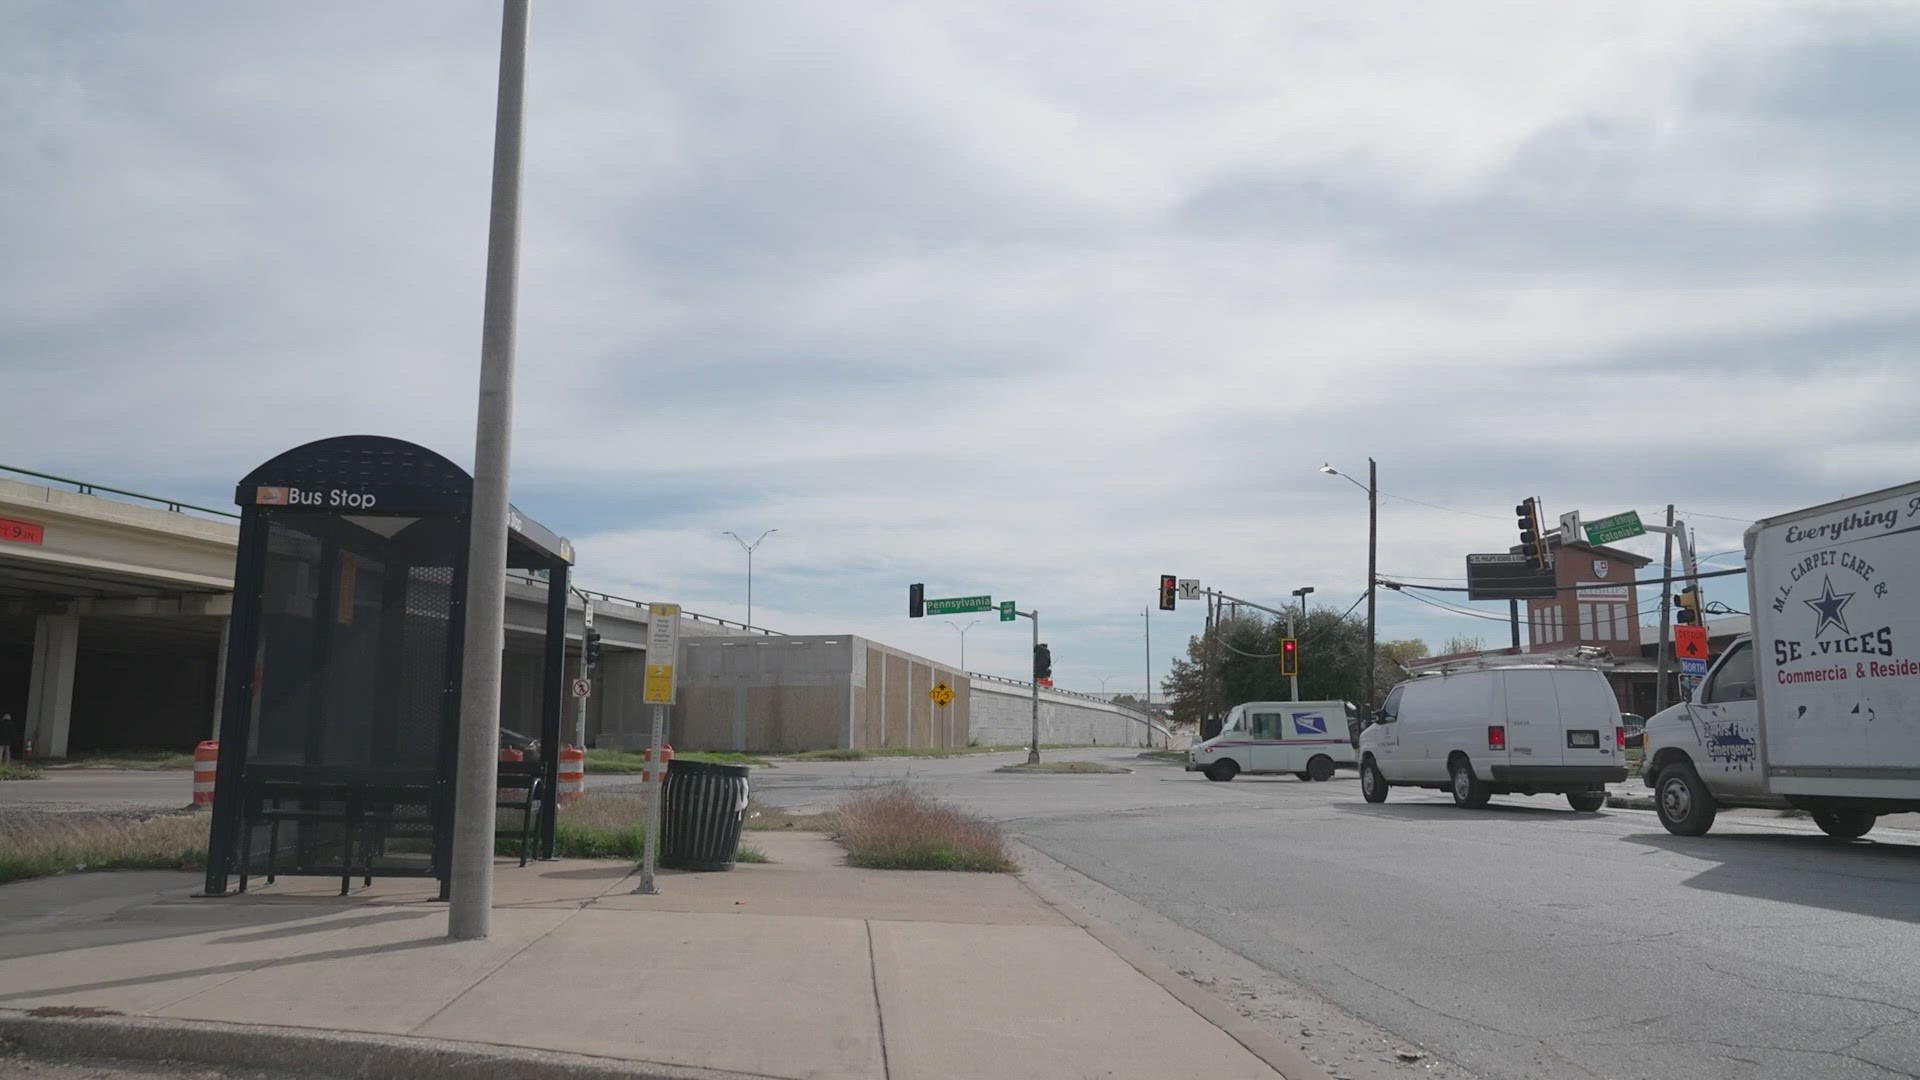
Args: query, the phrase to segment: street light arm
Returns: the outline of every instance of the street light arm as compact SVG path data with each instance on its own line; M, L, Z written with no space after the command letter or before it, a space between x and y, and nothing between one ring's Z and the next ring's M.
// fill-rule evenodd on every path
M1330 475L1337 476L1350 482L1364 492L1371 492L1367 485L1361 483L1353 477L1334 468L1329 464L1324 464L1318 471Z

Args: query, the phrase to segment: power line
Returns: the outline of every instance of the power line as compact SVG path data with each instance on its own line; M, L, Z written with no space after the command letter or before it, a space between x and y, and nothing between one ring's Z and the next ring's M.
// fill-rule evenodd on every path
M1510 616L1500 615L1452 606L1436 600L1423 596L1416 592L1404 590L1396 590L1403 595L1429 606L1455 614L1505 623L1510 623Z
M1486 520L1499 521L1507 521L1507 518L1467 511L1398 495L1383 491L1376 493L1381 497L1393 499L1443 511Z
M1749 525L1753 523L1752 519L1725 516L1693 511L1683 510L1676 508L1676 515L1683 517L1700 517Z
M1617 588L1625 585L1642 586L1665 586L1697 579L1706 579L1748 573L1745 567L1704 572L1690 577L1684 574L1650 579L1640 579L1621 582L1588 582L1571 585L1555 586L1554 592L1575 592ZM1379 584L1397 592L1404 587L1421 589L1432 592L1470 592L1470 586L1447 586L1410 584L1382 577Z

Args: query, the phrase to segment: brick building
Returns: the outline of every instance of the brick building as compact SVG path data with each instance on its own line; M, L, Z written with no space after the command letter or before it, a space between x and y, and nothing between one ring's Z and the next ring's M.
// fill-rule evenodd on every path
M1553 600L1527 600L1528 652L1559 652L1582 645L1605 647L1617 657L1638 658L1641 652L1638 588L1633 583L1639 570L1652 560L1617 549L1578 542L1562 542L1553 537L1556 583L1562 590Z

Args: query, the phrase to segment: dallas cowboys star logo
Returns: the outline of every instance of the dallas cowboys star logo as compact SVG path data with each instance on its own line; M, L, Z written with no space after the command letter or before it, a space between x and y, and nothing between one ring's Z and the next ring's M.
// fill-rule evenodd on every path
M1851 593L1836 594L1832 587L1830 577L1823 577L1823 592L1821 597L1802 601L1819 615L1819 620L1815 633L1816 637L1830 626L1837 626L1843 633L1851 633L1843 616L1844 609L1855 594Z

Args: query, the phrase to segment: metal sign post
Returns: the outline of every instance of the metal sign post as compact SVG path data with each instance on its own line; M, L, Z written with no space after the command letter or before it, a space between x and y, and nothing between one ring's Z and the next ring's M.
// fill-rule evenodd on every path
M591 634L594 623L594 613L591 598L581 593L583 605L583 629L579 675L573 690L576 701L576 719L574 745L585 749L586 737L588 698L591 692L591 667L587 654L587 639Z
M657 836L660 825L663 778L661 774L665 708L675 701L680 606L676 604L654 603L649 606L649 623L643 703L653 705L649 756L644 766L646 817L640 885L635 892L648 895L656 894Z

